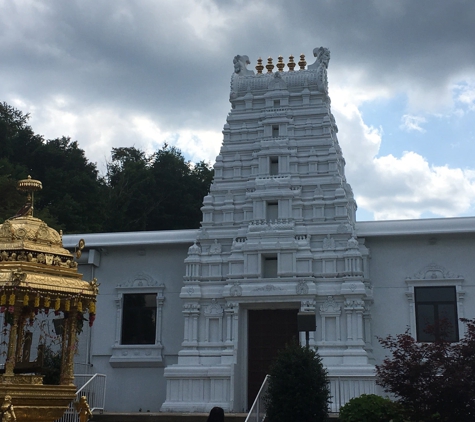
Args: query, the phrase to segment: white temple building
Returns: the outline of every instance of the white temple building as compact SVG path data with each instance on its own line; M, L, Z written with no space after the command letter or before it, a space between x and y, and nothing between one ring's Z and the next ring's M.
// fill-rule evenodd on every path
M235 56L231 84L231 110L223 129L223 143L214 167L215 177L209 193L203 200L201 229L197 230L96 234L63 236L64 246L72 248L84 237L86 244L79 266L86 279L96 277L101 284L95 324L83 337L77 361L77 370L107 374L106 411L159 411L202 412L219 405L227 411L246 411L250 406L278 349L296 337L305 342L305 334L298 331L297 313L308 313L315 316L316 331L310 333L309 345L317 348L330 377L334 411L352 397L381 391L376 384L374 366L382 362L385 353L375 338L404 332L406 328L421 341L432 341L423 328L443 316L453 322L453 341L464 335L464 327L459 318L475 318L475 274L472 254L475 247L475 218L356 222L356 204L345 174L345 162L337 137L338 130L331 111L327 80L329 49L314 49L315 63L307 66L303 54L297 64L291 55L287 66L280 56L275 68L270 58L265 68L259 60L255 72L247 69L248 56Z

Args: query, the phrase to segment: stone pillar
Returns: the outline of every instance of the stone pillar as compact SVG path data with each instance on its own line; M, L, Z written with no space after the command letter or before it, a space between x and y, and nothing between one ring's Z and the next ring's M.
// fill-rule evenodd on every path
M233 303L227 303L226 306L225 310L226 320L226 335L225 342L226 346L232 346L233 342L232 341L233 335L232 331L233 313L234 315Z

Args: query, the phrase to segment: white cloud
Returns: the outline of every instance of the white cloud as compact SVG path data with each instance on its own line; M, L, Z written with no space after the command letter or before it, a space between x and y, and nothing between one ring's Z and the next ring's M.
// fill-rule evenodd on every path
M185 129L174 132L162 131L151 118L142 117L137 116L132 119L133 129L145 145L145 150L149 153L153 152L162 146L165 142L180 149L185 154L187 158L193 162L203 161L213 163L219 151L222 140L222 136L221 132L201 130L191 130Z
M453 87L453 91L456 102L462 104L460 105L467 107L471 111L475 111L475 79L467 79L463 81L456 83Z
M410 132L415 131L423 133L425 132L425 129L420 126L425 123L426 123L427 119L421 116L416 116L406 114L402 116L401 120L402 122L400 126L400 129Z
M393 155L378 156L382 138L381 130L367 126L356 106L348 103L342 104L334 101L333 109L339 128L339 138L347 164L347 177L354 190L359 207L372 212L375 219L395 219L418 218L427 213L448 217L456 216L468 212L475 199L475 171L445 166L433 166L421 155L411 151L405 152L400 158Z
M48 106L44 106L40 109L19 99L11 103L26 113L32 113L30 123L36 133L43 135L47 139L53 139L67 134L73 140L81 140L80 146L85 152L89 160L96 163L100 172L105 173L107 163L110 159L112 148L134 146L150 154L154 153L166 143L179 148L187 159L193 162L204 161L213 163L219 151L222 139L222 132L206 130L192 130L185 127L177 131L171 131L163 130L152 117L135 114L126 114L117 109L93 108L77 109L73 114L70 110L70 100L63 97L57 97Z

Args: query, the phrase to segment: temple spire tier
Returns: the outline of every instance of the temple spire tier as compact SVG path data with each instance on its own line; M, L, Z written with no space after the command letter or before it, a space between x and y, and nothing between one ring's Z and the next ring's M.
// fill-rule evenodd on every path
M337 138L338 129L331 111L327 75L330 54L328 48L314 48L315 63L307 65L304 54L299 56L298 71L292 55L286 72L282 56L278 57L276 71L271 57L267 59L266 74L260 58L255 73L246 67L251 64L248 56L235 55L230 95L231 109L223 129L223 143L214 167L215 175L208 195L204 198L202 227L185 260L186 270L181 297L184 301L185 337L177 364L165 369L169 393L161 410L205 410L215 405L231 411L249 407L252 394L246 398L238 393L243 382L251 392L254 388L247 374L256 372L246 353L253 341L245 336L253 327L251 315L254 310L267 311L278 309L306 312L315 315L317 330L309 336L310 346L318 347L330 374L371 375L374 368L368 364L367 331L372 294L369 283L368 263L369 251L355 233L356 201L345 175L345 161ZM214 395L191 400L186 397L199 397L196 392L180 390L178 386L198 384L205 385L204 391L215 391ZM213 389L217 382L221 386L218 391Z

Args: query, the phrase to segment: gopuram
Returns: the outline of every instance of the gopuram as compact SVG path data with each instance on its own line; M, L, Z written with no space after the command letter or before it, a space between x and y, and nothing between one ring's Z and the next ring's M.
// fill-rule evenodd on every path
M98 284L95 279L90 282L84 281L79 273L73 255L63 247L61 234L33 215L33 193L43 188L40 181L29 178L18 182L18 189L28 193L28 202L17 214L0 225L0 311L3 315L8 343L4 366L0 378L0 401L2 405L2 414L9 413L1 420L34 421L53 421L59 419L75 396L73 365L79 324L83 323L83 312L89 311L89 321L94 321L96 297L98 293ZM43 385L45 338L35 330L48 316L54 315L62 332L57 352L61 357L61 372L59 385ZM83 242L78 246L77 257L84 246Z
M185 261L186 273L180 296L183 301L184 337L177 363L164 369L168 392L161 411L205 411L220 405L227 411L249 408L263 380L276 351L298 333L297 313L308 313L315 316L317 330L310 333L310 347L317 347L332 382L332 396L346 390L347 398L375 391L374 366L369 363L370 310L373 298L369 282L368 250L356 234L355 217L356 205L352 190L345 177L345 162L337 137L338 129L331 111L327 75L330 53L328 49L321 47L314 50L316 61L308 66L303 54L298 61L291 55L286 65L280 55L275 65L270 57L265 64L259 58L255 72L246 68L250 63L247 56L235 56L230 95L231 109L223 129L224 140L214 168L215 176L209 193L204 199L202 225ZM340 380L340 390L336 391L334 380Z

